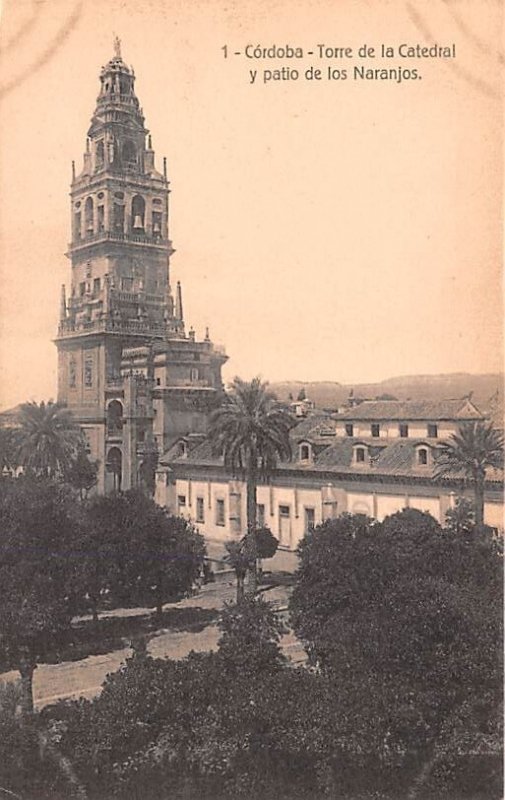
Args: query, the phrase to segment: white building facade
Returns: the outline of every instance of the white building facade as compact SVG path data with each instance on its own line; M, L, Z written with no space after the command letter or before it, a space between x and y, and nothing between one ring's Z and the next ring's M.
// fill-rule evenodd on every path
M292 461L279 465L267 484L259 484L257 494L258 524L268 526L284 550L293 552L304 535L314 526L345 513L362 513L379 520L405 508L413 508L429 513L442 524L446 514L460 496L472 497L472 490L458 478L434 478L434 470L438 445L458 429L459 424L484 417L469 400L423 403L385 401L368 401L335 415L311 412L292 431ZM209 542L223 542L243 536L246 524L246 484L225 473L221 458L214 455L208 441L202 436L192 436L180 441L162 457L157 473L156 499L161 504L191 520ZM503 474L496 471L488 475L485 499L485 523L499 530L503 529Z

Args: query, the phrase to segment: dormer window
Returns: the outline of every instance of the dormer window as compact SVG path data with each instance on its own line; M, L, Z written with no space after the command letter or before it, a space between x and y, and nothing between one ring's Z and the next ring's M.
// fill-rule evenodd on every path
M300 461L310 461L312 456L311 447L310 443L301 443L299 446L299 457Z
M424 466L428 465L428 449L424 447L417 448L417 464L420 466Z
M178 457L186 457L187 455L187 443L184 441L179 441L177 449L177 453Z
M366 451L365 447L361 446L357 446L354 451L355 461L358 464L363 464L365 463L366 455Z

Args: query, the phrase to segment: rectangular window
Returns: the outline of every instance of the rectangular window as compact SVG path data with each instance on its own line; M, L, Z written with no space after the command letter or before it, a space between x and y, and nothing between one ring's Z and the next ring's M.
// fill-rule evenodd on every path
M380 437L380 424L378 423L372 423L371 426L371 436L375 438Z
M178 495L177 499L178 513L181 514L185 510L186 506L186 496L184 495Z
M357 448L356 451L356 462L360 463L364 463L365 461L365 449L363 448Z
M263 504L257 504L257 524L258 528L266 527L265 526L265 505Z
M100 204L97 208L98 232L99 231L103 231L105 226L104 223L104 206Z
M84 383L85 387L92 387L93 383L93 362L91 358L87 357L84 363Z
M196 497L196 522L202 523L205 521L204 516L204 498L200 497Z
M436 424L428 424L427 427L427 436L430 438L438 438L438 425Z
M408 438L409 434L409 428L408 424L404 423L400 423L399 426L399 434L401 438Z
M315 526L315 508L305 507L305 526L304 530L305 534L306 534L313 530Z
M199 379L199 372L198 368L191 368L190 373L190 378L191 382L197 382Z
M346 436L351 437L354 435L354 427L352 423L349 423L345 425L345 430Z
M280 505L279 508L279 513L280 517L287 518L291 517L290 516L290 506L284 505Z
M224 499L216 499L216 525L221 526L225 526L225 503Z
M86 289L86 282L80 282L79 287L79 293L81 297L85 295Z
M96 295L100 292L100 278L95 278L93 281L93 294Z

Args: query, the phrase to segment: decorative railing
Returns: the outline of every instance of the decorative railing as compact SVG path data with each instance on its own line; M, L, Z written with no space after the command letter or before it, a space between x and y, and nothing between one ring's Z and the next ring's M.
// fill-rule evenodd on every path
M125 242L145 245L146 244L161 247L171 247L171 240L164 240L162 236L158 234L154 235L146 232L141 232L137 233L117 231L100 231L98 232L91 232L80 238L76 238L73 242L69 243L69 249L74 249L84 247L90 244L104 240L109 241Z
M100 319L75 323L70 320L66 320L60 323L58 332L60 336L69 335L80 333L108 332L153 335L162 335L166 329L165 323L147 322L139 320Z
M120 301L134 303L140 302L157 305L162 304L166 301L163 295L152 294L141 292L132 292L111 288L110 290L111 294Z
M199 388L213 388L206 379L201 379L194 380L186 379L170 379L166 386L167 389L178 388L192 388L190 387Z

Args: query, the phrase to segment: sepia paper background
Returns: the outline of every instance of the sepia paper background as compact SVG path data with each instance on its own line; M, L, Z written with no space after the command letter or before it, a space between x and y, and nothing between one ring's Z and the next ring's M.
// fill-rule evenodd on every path
M70 282L70 266L64 254L70 235L69 188L72 158L80 170L86 134L98 91L99 68L113 56L113 34L121 37L123 59L137 71L136 87L160 166L166 154L171 188L172 283L182 280L187 323L202 337L207 324L213 340L224 343L230 356L224 377L261 375L267 379L370 381L403 374L501 370L502 288L500 275L502 196L501 3L483 0L268 0L41 0L4 0L1 28L0 224L1 228L1 409L28 399L56 396L56 350L51 341L56 333L60 284ZM273 66L239 57L223 58L222 45L242 52L247 44L304 47L397 44L456 44L456 60L395 61L388 65L422 69L423 81L399 83L378 81L249 83L248 70ZM301 62L275 64L308 68L340 64L307 57Z

